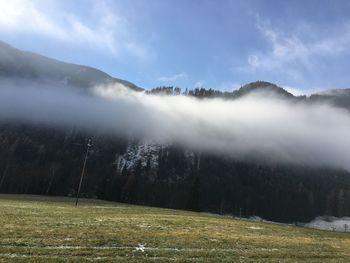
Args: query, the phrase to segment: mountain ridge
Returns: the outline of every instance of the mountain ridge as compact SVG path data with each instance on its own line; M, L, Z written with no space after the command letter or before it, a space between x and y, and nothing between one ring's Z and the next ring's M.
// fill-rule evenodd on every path
M89 88L95 85L104 84L113 84L118 83L137 91L143 90L143 89L128 81L113 77L101 70L88 66L65 62L47 57L33 52L19 50L0 40L0 77L12 78L20 78L32 80L40 80L47 79L63 83L61 84L76 86L82 88Z
M290 98L295 97L295 96L281 87L273 83L265 81L256 81L244 85L236 91L238 95L244 95L253 92L259 91L272 92L283 97Z
M63 85L70 85L82 88L90 88L96 85L121 84L136 91L143 91L144 89L127 80L116 78L99 69L89 66L66 62L48 57L34 52L20 50L5 42L0 40L0 78L14 78L32 80L38 81L43 80L51 80ZM307 96L295 96L282 87L270 82L258 80L248 83L233 91L231 97L240 97L251 93L260 91L273 93L284 98L302 98ZM344 95L350 99L350 89L332 89L312 94L308 97L315 101L322 100L329 98L337 103L339 98ZM341 98L339 104L344 105L344 98Z

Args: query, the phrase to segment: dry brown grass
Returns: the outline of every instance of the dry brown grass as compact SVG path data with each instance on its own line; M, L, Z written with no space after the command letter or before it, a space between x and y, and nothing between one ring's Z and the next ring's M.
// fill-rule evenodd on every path
M0 195L0 262L80 262L89 261L112 262L167 262L171 261L184 262L344 262L350 262L350 234L321 231L290 226L255 222L206 214L129 205L95 200L83 200L78 207L74 207L74 200L69 198L58 198L34 196Z

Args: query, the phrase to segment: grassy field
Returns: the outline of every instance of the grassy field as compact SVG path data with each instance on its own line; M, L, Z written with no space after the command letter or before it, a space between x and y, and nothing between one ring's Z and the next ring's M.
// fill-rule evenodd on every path
M74 198L53 198L34 196L0 195L0 262L83 262L87 261L112 262L167 262L171 261L182 262L350 262L350 234L321 231L282 225L253 222L206 214L128 205L94 200L82 200L78 207L74 207Z

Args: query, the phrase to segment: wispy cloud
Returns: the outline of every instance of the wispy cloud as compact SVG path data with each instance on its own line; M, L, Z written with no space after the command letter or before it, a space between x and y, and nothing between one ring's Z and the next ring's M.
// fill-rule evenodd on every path
M308 34L298 34L298 32L287 32L274 28L268 20L264 20L257 16L256 27L269 44L268 50L264 51L260 50L250 53L247 57L247 67L241 68L247 70L276 71L282 71L296 78L303 72L312 70L318 63L319 58L339 56L349 52L348 47L350 44L350 22L345 23L338 30L326 34L322 32L317 35L312 32L310 28ZM304 36L309 34L309 38Z
M0 22L0 26L1 30L14 31L28 32L54 37L58 39L68 39L68 32L56 23L48 16L37 7L35 3L31 1L19 0L15 0L11 1L1 0L0 3L1 11Z
M280 69L287 63L295 61L306 67L310 66L309 58L311 54L310 48L298 37L294 35L287 35L283 33L273 29L267 21L263 21L258 17L256 26L259 31L265 38L268 42L270 46L268 51L264 52L260 51L249 54L247 58L247 62L249 66L253 69L261 69L266 71Z
M117 56L124 52L126 52L142 59L147 59L149 53L146 47L132 36L129 32L131 26L127 20L104 1L95 2L88 13L79 13L65 12L56 0L42 2L35 0L0 0L0 8L1 12L0 19L0 31L7 32L13 34L23 33L32 34L65 42L76 45L109 51L113 55Z
M179 79L183 78L187 78L187 74L185 73L178 73L180 74L176 74L171 76L164 76L157 78L157 81L166 82L173 82Z

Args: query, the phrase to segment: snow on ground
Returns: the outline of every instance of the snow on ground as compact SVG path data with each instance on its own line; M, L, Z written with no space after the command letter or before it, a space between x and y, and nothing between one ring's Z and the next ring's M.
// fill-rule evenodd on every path
M309 223L305 224L305 227L307 227L324 230L335 231L346 232L350 232L350 217L345 217L339 218L335 217L319 216L321 217L316 217L314 220Z
M137 244L139 245L136 247L135 246L135 251L139 251L144 252L145 250L145 245L141 244Z
M262 218L258 216L251 216L247 219L249 220L257 222L261 222L273 224L289 225L292 225L290 224L283 223L272 221L270 221Z
M315 219L308 223L303 223L285 224L286 225L293 226L305 227L323 230L333 231L344 232L349 232L350 234L350 217L345 217L339 218L331 216L320 216L315 218ZM248 219L250 220L258 222L270 223L277 224L283 224L285 223L280 223L266 220L260 217L256 216L252 216Z
M265 229L262 227L251 226L247 228L250 228L248 229L258 230Z

